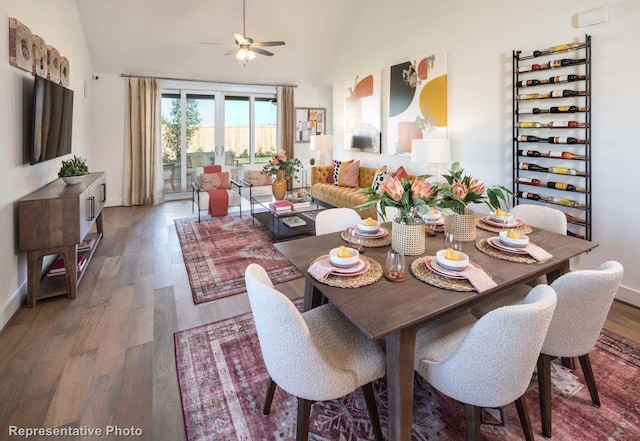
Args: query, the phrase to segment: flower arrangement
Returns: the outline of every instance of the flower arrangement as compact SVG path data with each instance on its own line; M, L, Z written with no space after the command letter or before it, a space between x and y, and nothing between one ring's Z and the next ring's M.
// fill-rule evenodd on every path
M429 175L422 175L417 177L412 181L405 178L400 180L392 176L387 177L382 183L378 192L372 188L362 188L360 191L370 196L367 202L356 207L360 209L366 209L375 206L380 200L381 214L384 221L385 207L395 207L399 209L400 213L400 222L411 222L415 212L422 213L426 212L427 208L437 204L438 189L437 185L427 182Z
M284 151L281 152L277 152L273 157L263 168L263 172L270 175L276 175L280 171L284 171L284 178L287 179L291 177L297 178L297 174L302 164L298 158L288 159Z
M485 185L474 178L465 174L464 169L460 166L458 162L454 162L447 174L443 175L446 181L440 184L438 190L440 194L440 198L439 205L442 209L443 214L447 215L454 214L465 214L468 204L473 203L484 203L493 211L501 207L501 201L505 203L505 207L509 205L509 197L513 196L512 192L503 186L493 186L485 188Z

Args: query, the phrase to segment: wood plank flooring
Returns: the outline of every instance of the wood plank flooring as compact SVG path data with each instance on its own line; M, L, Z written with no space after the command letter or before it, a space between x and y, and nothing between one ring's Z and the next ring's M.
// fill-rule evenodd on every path
M77 299L72 300L62 297L42 301L33 309L21 309L0 335L0 440L7 436L9 426L28 427L85 426L105 430L107 426L142 428L141 440L180 441L186 439L176 375L173 336L175 332L233 316L251 310L246 293L195 306L193 302L188 279L174 225L174 219L192 216L190 201L173 201L153 207L114 207L104 209L105 235L79 287ZM640 310L616 302L611 310L606 327L635 341L640 341ZM291 298L302 296L304 281L299 279L277 286ZM59 437L55 439L125 439L117 436L104 437ZM29 439L51 439L35 437Z

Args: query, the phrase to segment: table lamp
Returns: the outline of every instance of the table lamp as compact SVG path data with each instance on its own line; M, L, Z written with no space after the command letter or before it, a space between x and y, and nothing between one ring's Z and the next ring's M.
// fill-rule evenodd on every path
M319 165L326 165L325 158L325 152L328 150L333 150L333 139L332 135L311 135L310 138L310 150L315 150L319 151L319 155L318 162Z
M451 158L450 143L449 139L438 139L428 138L426 139L413 139L411 149L411 158L412 162L422 162L426 164L427 172L428 174L429 166L433 164L436 168L436 181L440 180L439 164L445 164L451 162Z

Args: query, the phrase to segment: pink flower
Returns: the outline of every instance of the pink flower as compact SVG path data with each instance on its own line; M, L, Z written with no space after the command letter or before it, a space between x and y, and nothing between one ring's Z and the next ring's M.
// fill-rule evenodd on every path
M385 193L395 201L397 202L400 201L404 193L404 189L402 186L400 181L392 176L388 176L382 183L380 187L383 193Z
M411 188L414 197L420 199L424 199L428 198L432 196L435 190L434 186L432 184L427 182L424 178L416 178L413 182Z
M280 161L286 161L287 159L287 157L285 153L277 153L275 156L276 159Z
M454 180L450 190L453 195L458 198L464 200L467 195L469 190L465 184L456 180Z
M271 162L271 164L275 166L276 164L277 166L279 162L277 158L274 158Z
M476 194L477 195L482 195L484 192L485 188L484 184L480 182L476 179L475 178L470 181L469 187L470 185L470 191Z

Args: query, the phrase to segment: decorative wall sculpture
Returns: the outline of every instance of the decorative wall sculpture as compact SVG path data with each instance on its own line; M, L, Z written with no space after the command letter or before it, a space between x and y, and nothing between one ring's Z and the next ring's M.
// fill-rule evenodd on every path
M344 146L345 150L355 150L363 152L380 153L381 141L380 137L381 119L381 71L377 71L361 75L355 75L353 82L345 87L345 141Z
M66 57L60 56L59 51L52 46L47 45L45 41L37 35L32 34L31 30L17 19L13 18L9 18L9 58L10 64L20 69L27 71L68 87L70 71L69 68L69 61Z
M411 154L411 140L426 138L447 138L447 67L446 52L442 51L425 57L417 57L409 61L389 67L387 144L388 154Z

